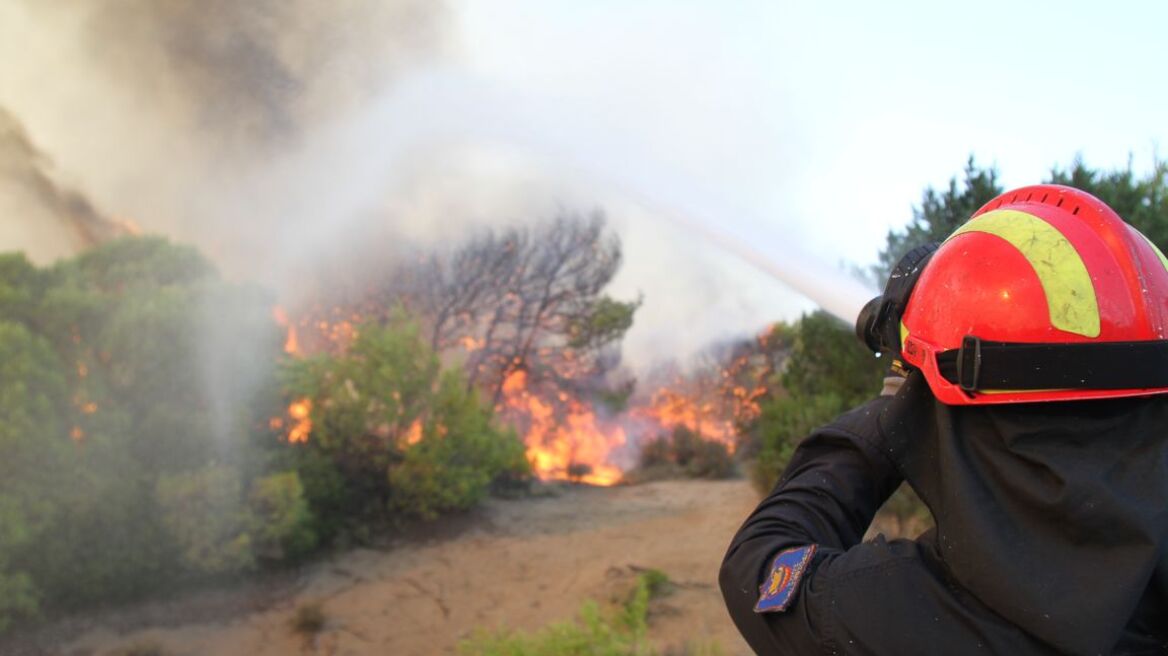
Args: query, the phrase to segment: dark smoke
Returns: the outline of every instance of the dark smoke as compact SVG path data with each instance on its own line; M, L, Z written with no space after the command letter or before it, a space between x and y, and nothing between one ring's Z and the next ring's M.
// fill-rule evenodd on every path
M353 210L332 204L330 176L356 163L334 159L321 165L310 149L329 144L327 135L406 74L441 60L451 49L451 21L443 3L418 0L116 0L83 4L66 0L14 0L0 9L0 100L28 146L6 155L0 175L0 204L15 205L11 223L0 236L0 250L19 249L56 257L105 238L98 221L83 222L89 229L66 250L61 232L47 229L45 216L71 204L56 200L47 208L35 206L48 196L6 193L5 177L19 176L23 188L29 171L47 171L42 164L28 163L28 152L46 153L108 213L131 217L146 230L196 244L233 274L251 276L279 265L284 254L317 237L304 235L305 228L330 222ZM77 193L71 214L103 214Z
M150 105L143 109L183 113L194 127L235 143L254 147L284 140L383 91L398 71L430 59L445 49L447 18L441 3L419 0L135 0L82 5L63 0L44 11L89 11L81 46L116 73L117 80L149 94ZM45 0L26 0L41 7Z
M128 232L127 226L102 214L83 193L58 181L52 160L37 148L20 122L4 108L0 106L0 181L6 182L56 218L68 225L77 247L87 247Z

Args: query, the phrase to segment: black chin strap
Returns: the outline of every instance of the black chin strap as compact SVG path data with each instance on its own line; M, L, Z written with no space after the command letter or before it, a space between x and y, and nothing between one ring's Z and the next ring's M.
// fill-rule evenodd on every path
M967 392L982 390L1119 389L1136 389L1168 387L1168 340L1063 344L1036 344L983 341L973 336L966 336L960 349L947 350L937 355L938 369L944 378Z

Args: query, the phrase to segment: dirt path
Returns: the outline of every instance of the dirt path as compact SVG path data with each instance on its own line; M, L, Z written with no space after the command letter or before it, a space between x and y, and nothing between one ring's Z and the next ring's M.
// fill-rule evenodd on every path
M478 627L532 629L573 616L585 598L604 600L629 587L637 566L661 569L678 585L651 617L651 637L662 649L694 639L716 642L727 656L750 653L725 614L716 585L717 567L727 540L758 499L745 480L716 482L672 481L617 488L568 488L559 496L511 501L490 500L481 518L460 534L380 551L349 551L311 568L285 598L271 607L224 620L152 627L121 633L102 628L82 634L65 647L65 653L103 655L132 646L158 645L166 655L204 655L369 654L416 655L453 653L457 642ZM328 621L314 640L303 640L288 628L297 606L319 600Z

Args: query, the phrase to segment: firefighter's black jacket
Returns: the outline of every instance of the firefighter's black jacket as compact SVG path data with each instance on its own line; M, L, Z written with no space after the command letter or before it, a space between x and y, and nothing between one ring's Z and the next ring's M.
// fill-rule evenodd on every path
M1168 646L1168 395L1110 400L951 408L935 401L920 373L912 374L895 397L881 397L846 414L803 440L773 492L756 508L733 539L721 568L720 585L732 618L753 649L761 654L1166 654ZM860 541L873 515L905 479L935 515L936 526L916 540ZM784 612L755 613L761 584L777 552L810 544L819 545Z

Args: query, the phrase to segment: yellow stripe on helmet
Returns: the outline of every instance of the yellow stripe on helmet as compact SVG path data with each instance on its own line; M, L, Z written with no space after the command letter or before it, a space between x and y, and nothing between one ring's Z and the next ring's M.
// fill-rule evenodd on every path
M1092 338L1100 335L1100 315L1093 283L1080 255L1059 230L1039 217L1015 210L994 210L973 218L951 235L949 239L968 232L981 232L999 237L1010 243L1027 259L1037 275L1046 296L1052 325L1058 329Z

